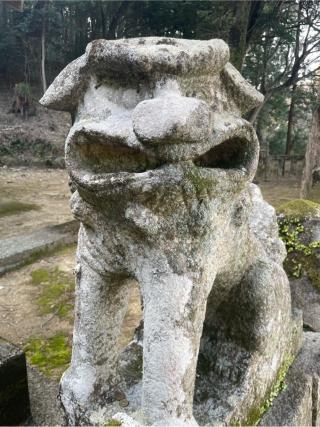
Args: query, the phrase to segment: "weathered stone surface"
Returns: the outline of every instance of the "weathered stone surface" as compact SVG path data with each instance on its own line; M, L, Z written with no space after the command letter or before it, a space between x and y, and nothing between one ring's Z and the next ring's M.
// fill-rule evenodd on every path
M25 355L23 351L4 340L0 338L0 425L17 425L27 420L30 415L30 408L28 388L27 373Z
M79 227L78 221L70 221L70 222L54 226L47 227L28 234L11 237L0 240L0 275L20 266L32 259L36 256L58 248L64 245L74 243L77 241L77 235Z
M292 301L294 306L302 311L303 315L303 322L305 329L311 330L316 332L320 332L320 293L312 284L305 273L301 278L297 279L293 278L290 278L290 284L292 297Z
M308 332L304 334L303 346L286 377L286 388L274 401L272 406L262 418L259 425L264 426L320 426L320 389L319 385L320 373L320 333Z
M262 102L262 96L241 77L228 61L228 47L221 40L197 41L163 38L144 38L112 41L99 40L90 44L83 56L68 66L56 79L40 101L48 107L70 111L75 119L66 142L66 164L75 189L71 201L73 213L81 222L77 256L77 292L72 364L61 380L61 401L70 424L104 424L119 412L125 425L177 425L218 424L231 425L246 422L252 411L263 402L284 362L296 352L300 342L301 319L292 317L289 283L282 267L285 251L279 239L274 210L263 201L259 189L251 183L258 163L259 145L253 127L240 115ZM136 340L119 356L117 349L117 341L133 280L139 283L143 302L144 337Z

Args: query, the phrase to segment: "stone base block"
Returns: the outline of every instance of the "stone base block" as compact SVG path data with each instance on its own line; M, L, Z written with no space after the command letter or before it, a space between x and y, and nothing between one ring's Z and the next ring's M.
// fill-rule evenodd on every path
M23 351L9 343L1 339L0 340L0 425L17 425L26 421L30 416L30 408L28 388L27 373L25 355Z
M306 332L304 335L304 340L302 348L293 364L290 368L286 377L283 390L274 400L272 405L262 418L259 425L262 426L320 426L320 333Z

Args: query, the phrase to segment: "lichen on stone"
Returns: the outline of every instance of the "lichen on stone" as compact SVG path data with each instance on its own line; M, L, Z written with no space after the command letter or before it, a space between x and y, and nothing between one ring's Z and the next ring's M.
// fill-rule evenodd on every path
M262 405L258 407L253 408L245 422L238 425L249 426L255 426L259 425L261 418L266 411L272 406L274 400L282 391L286 389L287 385L285 379L288 371L294 360L294 355L289 355L283 363L278 371L275 381L273 385L266 395L267 396Z

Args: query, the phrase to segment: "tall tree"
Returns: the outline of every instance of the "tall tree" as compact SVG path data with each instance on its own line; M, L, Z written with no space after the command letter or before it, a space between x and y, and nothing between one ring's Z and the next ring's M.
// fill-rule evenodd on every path
M41 3L43 4L42 11L42 21L41 42L41 71L42 83L43 93L47 90L46 65L46 37L47 17L48 7L49 5L48 0L45 0Z
M304 198L308 197L313 184L313 173L316 168L320 168L320 78L317 83L318 83L318 95L317 104L313 112L308 142L305 158L305 164L302 177L301 184L300 197Z
M270 25L263 34L260 41L257 42L251 51L246 66L250 68L249 75L252 70L257 76L251 76L252 80L258 82L257 87L265 96L264 103L253 111L250 117L250 121L254 123L265 105L275 93L283 90L287 90L299 82L313 76L320 68L320 9L316 1L300 1L296 2L285 1L281 3L277 18L274 23L270 23Z

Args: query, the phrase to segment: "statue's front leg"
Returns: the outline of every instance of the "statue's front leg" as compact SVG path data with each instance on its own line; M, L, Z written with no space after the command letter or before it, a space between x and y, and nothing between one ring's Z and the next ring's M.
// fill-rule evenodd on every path
M116 380L116 364L118 355L117 340L120 334L121 328L127 305L130 288L129 281L122 276L107 272L99 273L91 267L82 255L81 244L78 249L75 316L71 366L64 374L61 381L60 398L66 414L68 425L92 424L89 419L91 413L105 405L108 401Z
M197 360L207 297L212 285L213 281L206 283L196 280L190 275L180 275L172 273L163 273L159 274L151 269L149 274L142 278L141 284L144 303L143 384L142 403L142 410L149 424L155 423L168 426L175 425L197 425L193 417L193 395Z

